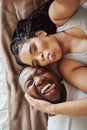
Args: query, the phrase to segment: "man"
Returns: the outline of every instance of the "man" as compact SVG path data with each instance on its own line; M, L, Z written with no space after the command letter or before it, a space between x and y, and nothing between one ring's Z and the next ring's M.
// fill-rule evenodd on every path
M83 99L83 102L81 102L80 101L80 106L81 104L83 108L82 111L79 107L79 104L77 107L76 103L73 103L75 104L68 107L67 102L68 104L70 100L72 102L76 102L71 100L76 100L77 104L79 103L78 99L84 98L85 98L87 97L87 94L84 93L78 89L73 87L65 82L64 80L60 82L59 82L57 77L50 71L47 69L42 67L38 67L36 68L28 66L29 67L24 68L21 72L19 76L19 83L21 86L23 91L33 97L39 99L46 100L50 102L50 107L48 110L48 106L44 105L45 108L44 109L47 107L48 111L48 113L52 114L54 114L49 111L53 108L51 106L52 102L55 106L56 104L54 103L59 103L59 112L58 114L54 116L54 115L49 116L48 123L48 130L54 130L52 129L58 130L56 129L63 130L74 130L72 129L79 130L86 130L87 128L87 124L86 122L87 116L84 116L80 115L80 113L84 114L84 111L87 107L87 105L85 108L83 104L84 100L85 101L87 100ZM31 99L31 101L27 100L31 103L34 100ZM77 109L79 112L79 114L77 113L76 115ZM64 103L63 103L64 101L68 101ZM39 107L39 102L38 104L38 109ZM86 105L86 102L85 103ZM77 115L79 116L76 116Z
M19 84L21 85L22 89L25 93L27 93L33 97L39 99L47 100L48 101L52 103L57 103L65 101L66 97L66 91L63 85L58 82L58 77L57 79L55 75L54 75L44 67L36 67L38 68L31 67L27 67L20 73L19 80Z

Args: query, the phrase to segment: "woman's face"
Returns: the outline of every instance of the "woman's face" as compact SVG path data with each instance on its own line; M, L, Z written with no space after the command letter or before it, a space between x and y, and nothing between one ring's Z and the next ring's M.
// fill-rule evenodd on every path
M21 73L19 77L19 83L21 86L23 91L27 93L33 97L35 98L49 101L53 103L56 103L61 101L61 94L62 96L61 92L60 85L58 81L59 80L55 78L57 77L55 76L46 69L47 68L41 67L34 68L32 67L26 67Z
M20 51L19 56L20 60L24 63L28 65L35 66L45 66L56 61L60 60L62 54L61 49L57 40L54 35L47 36L43 35L45 36L40 36L29 39L25 42Z

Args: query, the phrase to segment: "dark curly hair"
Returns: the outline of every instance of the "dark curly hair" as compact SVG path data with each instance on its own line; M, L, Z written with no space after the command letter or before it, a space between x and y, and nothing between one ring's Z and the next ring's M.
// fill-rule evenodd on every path
M21 62L18 56L19 52L20 49L25 42L25 40L30 38L35 37L35 32L39 30L43 30L44 31L48 33L46 34L54 34L56 31L56 27L52 21L50 19L48 15L48 8L52 1L51 1L47 3L42 6L44 8L39 8L39 9L33 12L27 17L26 18L19 21L17 25L12 38L10 47L12 52L15 57L16 60L18 64L23 65L25 64Z

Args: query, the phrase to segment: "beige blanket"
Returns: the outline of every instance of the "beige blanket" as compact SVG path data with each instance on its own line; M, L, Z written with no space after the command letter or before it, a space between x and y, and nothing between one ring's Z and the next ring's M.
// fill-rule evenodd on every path
M1 43L3 51L3 58L5 62L6 80L8 91L8 103L9 121L9 126L10 130L46 130L47 128L47 115L36 110L28 104L24 97L24 95L18 84L17 79L18 77L18 73L20 69L20 66L18 66L13 56L10 51L10 42L13 32L18 21L19 20L27 16L32 11L38 7L42 3L47 0L3 0L2 5L2 13L1 11L2 17L2 37L2 41ZM12 2L13 1L15 2Z

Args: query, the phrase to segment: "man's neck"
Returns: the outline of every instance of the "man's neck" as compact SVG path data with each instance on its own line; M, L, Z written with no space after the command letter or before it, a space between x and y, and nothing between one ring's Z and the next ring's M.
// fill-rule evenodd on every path
M67 94L65 86L62 84L61 85L61 96L62 94L61 98L61 102L65 102L67 97Z
M61 97L60 101L56 102L59 103L61 103L66 101L67 95L65 86L62 84L61 85ZM47 115L50 116L54 116L56 115L50 114Z

